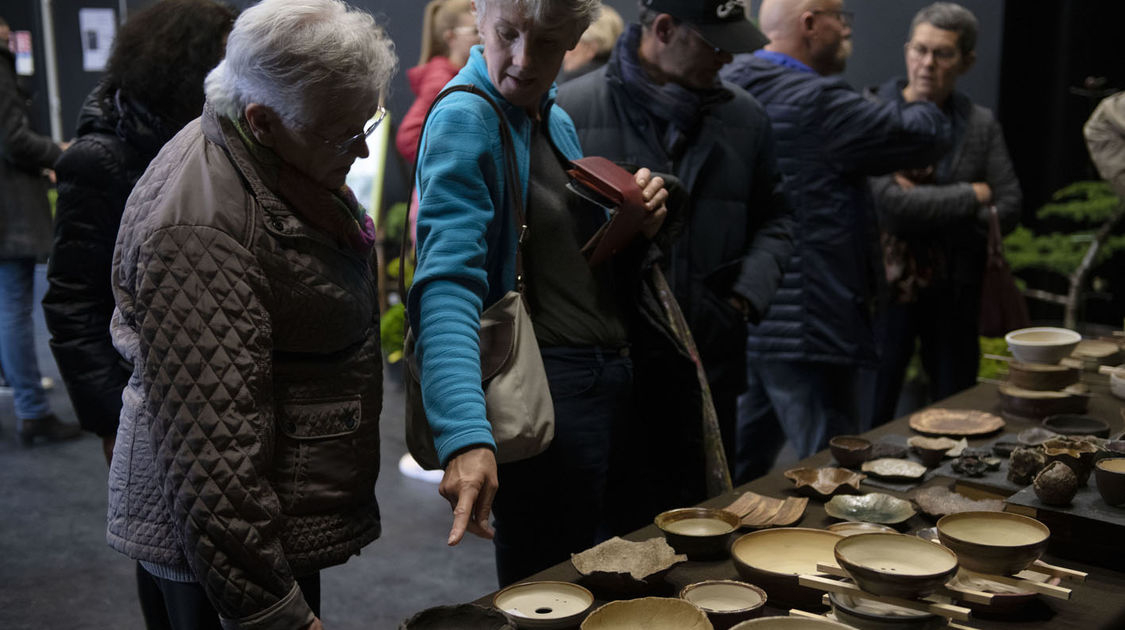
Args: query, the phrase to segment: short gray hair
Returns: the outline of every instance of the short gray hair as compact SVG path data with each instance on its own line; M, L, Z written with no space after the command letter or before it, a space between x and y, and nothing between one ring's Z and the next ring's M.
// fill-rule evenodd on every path
M544 24L551 18L561 14L572 20L575 27L575 41L597 18L601 9L601 0L476 0L478 27L485 16L488 7L495 4L512 5L517 7L527 16L537 23Z
M289 124L309 124L316 103L325 101L325 94L339 94L343 91L369 89L377 93L385 90L398 64L393 43L371 15L339 0L265 0L241 13L228 37L225 59L204 80L207 99L218 113L237 119L251 102L266 105L275 111Z
M979 30L978 20L972 12L960 5L949 2L937 2L921 9L915 16L910 27L908 40L912 38L917 26L923 23L927 23L937 28L956 32L958 36L958 46L963 58L974 52Z

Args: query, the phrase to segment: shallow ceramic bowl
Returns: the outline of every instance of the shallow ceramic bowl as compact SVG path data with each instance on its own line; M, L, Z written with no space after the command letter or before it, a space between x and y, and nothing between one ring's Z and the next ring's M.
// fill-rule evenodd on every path
M687 560L687 555L678 555L663 538L653 538L639 542L627 541L617 536L571 557L572 564L583 577L584 582L595 589L622 596L642 594L662 583L664 575L676 564Z
M593 605L594 598L590 591L576 584L556 581L540 581L516 584L503 589L493 597L493 606L502 611L515 621L519 629L539 629L570 628L577 624Z
M785 617L774 616L751 620L736 625L730 630L855 630L850 626L823 618Z
M863 495L842 495L834 497L825 504L825 510L829 516L844 520L869 522L890 525L902 523L914 516L915 512L910 502L882 493L870 493Z
M665 538L677 553L686 554L691 559L721 556L726 554L731 533L737 530L740 524L740 519L737 515L722 509L693 507L670 510L657 515L654 520L655 525L664 533Z
M797 491L822 500L826 500L836 494L854 494L860 492L860 484L867 476L845 468L828 467L818 468L803 468L788 469L783 475L794 482Z
M945 618L934 614L921 612L901 607L840 593L830 593L829 597L834 614L838 621L862 630L935 630L948 626Z
M868 439L857 436L842 435L831 438L829 444L832 454L841 465L847 467L857 467L867 459L872 449L872 442Z
M1021 515L1004 512L981 512L951 514L943 517L936 522L940 543L954 551L964 568L980 573L998 575L1009 575L1019 572L1039 558L1046 549L1050 535L1050 529L1038 521Z
M938 544L905 534L873 533L847 537L836 544L834 552L837 563L842 567L861 589L869 593L910 599L931 594L956 574L958 566L957 555L952 551Z
M709 580L685 586L680 592L680 598L690 602L703 610L716 630L726 630L737 623L760 616L767 597L766 591L757 586L736 580Z
M700 608L684 600L675 598L645 597L640 599L612 601L593 611L580 626L581 630L712 630L713 626Z
M1037 446L1041 445L1048 440L1059 436L1058 434L1042 427L1032 427L1018 433L1017 440L1022 444L1026 446Z
M512 630L515 626L514 621L501 611L474 604L460 604L433 607L420 612L400 624L400 630Z
M800 607L820 605L821 591L798 585L798 576L802 574L818 574L817 563L832 563L834 544L844 537L838 534L823 530L801 528L776 528L749 533L735 540L731 548L731 557L740 576L747 581L762 587L768 593L771 604Z
M844 521L827 526L826 530L845 536L849 536L866 533L875 533L879 532L892 533L896 533L895 529L889 526L876 523L857 521Z
M1099 460L1095 466L1095 479L1099 493L1108 505L1116 506L1125 503L1125 457L1112 457Z
M1046 417L1042 423L1043 427L1062 435L1091 435L1102 438L1108 438L1110 430L1108 423L1094 417L1082 414L1057 414Z
M1023 362L1053 364L1057 363L1071 353L1081 340L1081 334L1065 328L1045 327L1033 327L1012 331L1006 335L1005 339L1011 352L1016 359Z

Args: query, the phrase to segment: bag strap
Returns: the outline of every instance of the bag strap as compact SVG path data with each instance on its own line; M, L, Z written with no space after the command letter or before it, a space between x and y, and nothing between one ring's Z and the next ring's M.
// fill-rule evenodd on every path
M467 92L481 97L491 106L498 118L499 130L505 161L507 195L514 212L513 220L517 231L516 254L516 290L522 295L525 289L523 258L523 244L527 235L528 227L523 206L522 191L518 190L519 172L515 161L514 144L506 116L498 104L484 91L472 84L461 84L448 87L437 95L427 111L419 138L416 155L421 155L425 136L424 132L426 123L438 103L447 96L456 92ZM404 227L400 252L400 262L404 259L410 242L409 215L407 223ZM407 293L405 286L405 265L400 264L399 277L399 287L400 293L405 305ZM412 173L409 199L413 200L417 181L418 163L416 159ZM415 248L412 256L416 267L417 253ZM409 316L404 324L409 329Z
M1004 253L1003 240L998 217L998 211L995 205L990 205L989 210L988 258L988 263L991 265L995 259L1003 260Z

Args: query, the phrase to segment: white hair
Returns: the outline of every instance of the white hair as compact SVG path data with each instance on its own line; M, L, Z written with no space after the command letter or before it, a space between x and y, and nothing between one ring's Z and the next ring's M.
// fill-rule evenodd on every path
M477 15L478 27L487 11L487 6L498 4L515 6L525 15L538 24L547 25L551 19L560 15L565 16L571 20L575 30L576 37L587 29L597 18L602 7L600 0L475 0Z
M398 64L393 43L371 15L337 0L264 0L240 14L228 38L225 59L208 74L204 86L208 102L222 115L237 119L250 103L266 104L290 124L309 124L316 108L349 91L369 90L376 94L385 90Z

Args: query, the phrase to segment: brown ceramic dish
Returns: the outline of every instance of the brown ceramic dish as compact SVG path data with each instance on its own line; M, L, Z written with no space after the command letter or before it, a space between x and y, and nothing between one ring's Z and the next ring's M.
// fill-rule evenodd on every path
M1075 436L1059 436L1045 441L1042 446L1048 462L1059 461L1072 469L1077 478L1078 484L1081 488L1085 486L1092 470L1098 448L1091 439Z
M1080 414L1056 414L1045 418L1042 423L1042 427L1062 435L1091 435L1102 438L1108 438L1110 430L1108 423L1092 416Z
M1037 520L1020 515L1004 512L963 512L942 517L937 524L940 543L954 551L964 568L980 573L996 575L1007 575L1018 573L1039 558L1046 549L1050 536L1050 530Z
M830 449L837 462L845 467L854 468L865 462L872 449L872 442L868 439L857 436L844 435L831 438L829 442Z
M1099 493L1107 504L1114 506L1125 504L1125 457L1112 457L1099 460L1095 467L1095 479Z
M580 626L581 630L712 630L713 627L702 610L689 602L677 598L645 597L640 599L612 601L593 611Z
M956 553L942 546L911 535L882 533L872 533L847 537L837 543L834 550L835 559L862 590L869 593L910 599L931 594L956 574L958 563Z
M740 517L742 526L750 528L783 527L794 525L802 518L809 499L804 497L789 497L782 499L762 495L752 492L745 492L723 509Z
M783 475L794 482L797 491L822 500L826 500L836 494L854 494L859 492L861 482L866 479L866 475L844 468L827 467L819 468L803 468L788 469Z
M908 439L908 445L912 447L924 465L928 467L934 467L940 464L949 451L959 446L959 442L947 437L937 437L913 436Z
M399 626L401 630L515 630L516 626L513 620L499 610L473 604L460 604L433 607L417 613Z
M702 609L716 630L726 630L738 623L760 616L768 594L758 586L735 580L708 580L685 586L680 592L679 597Z
M824 618L784 617L777 616L775 617L767 617L743 622L731 628L731 630L854 630L853 627Z
M927 435L964 436L972 436L989 434L999 430L1005 426L1005 421L996 415L976 410L935 408L931 408L913 414L909 420L909 426L914 430Z
M800 528L778 528L753 532L736 539L731 548L731 557L740 576L745 580L761 587L768 593L771 604L778 604L786 606L819 606L822 592L798 585L798 576L802 574L818 574L817 563L833 563L833 549L836 542L842 539L841 535L823 530Z
M664 534L666 540L678 554L686 554L691 559L716 557L726 554L731 533L737 530L740 524L740 519L737 515L722 509L693 507L670 510L655 516L654 523Z
M833 612L837 620L856 628L867 630L936 630L947 627L947 620L939 615L927 613L840 593L830 593L829 597Z

